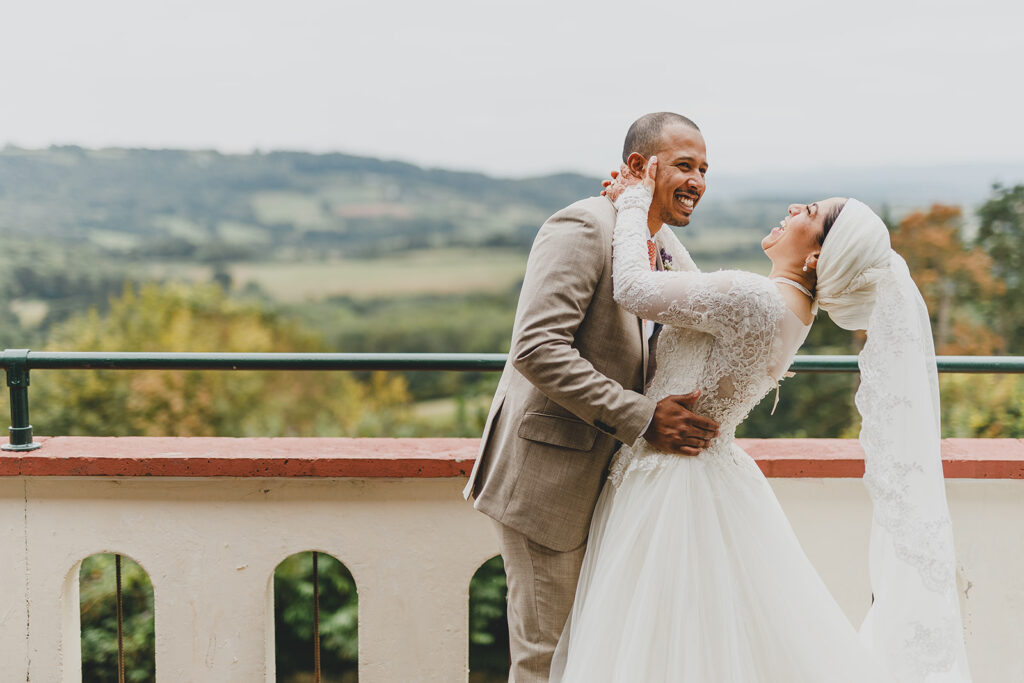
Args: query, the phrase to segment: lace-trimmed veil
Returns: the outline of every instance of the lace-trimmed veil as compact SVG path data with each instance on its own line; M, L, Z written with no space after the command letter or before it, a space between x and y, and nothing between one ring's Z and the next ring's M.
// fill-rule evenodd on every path
M963 637L956 578L952 530L946 499L940 449L940 417L936 361L928 311L903 259L889 247L888 232L881 220L865 205L850 198L824 243L818 266L818 302L842 328L867 330L867 342L858 359L862 381L855 400L862 419L860 441L865 453L865 483L874 505L868 565L874 600L861 628L862 639L900 682L963 683L970 680Z

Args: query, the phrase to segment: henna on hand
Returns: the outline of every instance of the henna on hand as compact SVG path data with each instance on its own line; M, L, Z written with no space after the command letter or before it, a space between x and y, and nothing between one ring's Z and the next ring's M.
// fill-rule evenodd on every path
M626 164L621 164L619 170L610 172L612 180L606 180L602 182L602 186L606 188L601 192L602 196L607 196L613 203L628 188L642 181L642 179L632 173L632 172Z

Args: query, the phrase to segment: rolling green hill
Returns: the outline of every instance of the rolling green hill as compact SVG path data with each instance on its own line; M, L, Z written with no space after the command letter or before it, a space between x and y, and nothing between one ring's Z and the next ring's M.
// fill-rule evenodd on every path
M290 152L229 156L206 151L59 148L40 150L3 149L0 153L0 234L7 238L50 239L85 245L132 260L162 259L199 261L293 259L296 253L358 255L400 249L458 245L523 244L552 211L601 189L598 180L570 174L525 180L501 180L478 174L426 169L407 164L339 154L318 155Z

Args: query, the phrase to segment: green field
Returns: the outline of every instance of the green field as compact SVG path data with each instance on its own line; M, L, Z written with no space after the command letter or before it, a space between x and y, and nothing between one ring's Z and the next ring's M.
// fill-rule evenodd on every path
M449 248L398 252L394 258L331 258L320 260L239 262L226 264L233 290L241 291L250 285L256 285L275 301L287 305L344 296L359 300L410 296L504 292L517 283L524 275L527 255L520 250L500 248ZM702 270L740 269L767 274L771 263L762 255L748 254L734 255L718 252L702 252L690 249L695 261ZM212 267L193 263L166 262L146 264L135 273L137 277L193 282L210 280L213 271ZM729 242L719 242L719 248L725 248Z
M252 282L280 303L296 303L319 300L337 296L365 299L411 295L489 293L505 291L521 279L525 271L526 255L520 251L501 249L434 249L401 253L392 259L335 259L287 263L273 262L239 263L228 267L234 289L242 290ZM714 270L722 268L743 269L766 273L771 265L765 257L731 257L714 254L694 254L698 264L703 270Z
M276 300L285 303L294 303L337 296L348 296L354 298L374 298L418 294L490 293L504 291L519 280L525 271L526 255L520 251L503 249L433 249L398 253L394 258L349 260L337 259L291 263L265 262L232 264L228 269L234 288L241 289L250 283L256 284Z
M411 295L486 294L506 291L521 279L525 271L527 255L522 250L502 248L450 248L403 251L390 258L329 258L318 260L234 262L222 266L230 276L233 290L241 291L254 284L278 303L291 304L315 301L341 296L359 299L402 297ZM215 272L212 266L189 262L165 261L159 263L149 262L131 269L135 278L188 282L208 282Z
M693 258L700 269L704 272L712 272L718 270L742 270L764 275L768 275L771 269L771 262L765 257L746 256L734 257L715 254L708 255L704 254L693 254Z
M446 398L418 402L412 405L411 417L425 421L453 421L460 408L459 401L453 398ZM492 398L491 394L470 397L464 401L463 409L471 411L481 411L486 414L490 406Z
M686 228L675 228L674 232L691 253L713 253L729 251L740 249L751 251L758 249L761 240L770 230L770 225L762 232L749 228L709 228L693 230Z

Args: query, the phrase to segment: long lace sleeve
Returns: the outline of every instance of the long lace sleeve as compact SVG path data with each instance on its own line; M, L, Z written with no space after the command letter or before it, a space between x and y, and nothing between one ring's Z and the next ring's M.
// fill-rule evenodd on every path
M695 329L719 337L773 336L782 313L782 304L774 287L765 277L739 271L720 271L709 273L674 271L651 271L646 250L646 241L648 236L647 217L652 195L641 185L635 185L622 194L616 202L618 212L613 241L613 274L614 296L617 303L638 316L665 324Z

